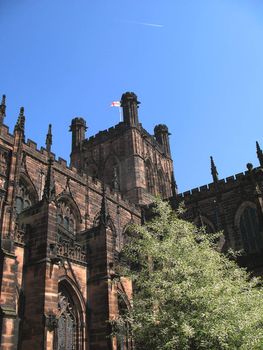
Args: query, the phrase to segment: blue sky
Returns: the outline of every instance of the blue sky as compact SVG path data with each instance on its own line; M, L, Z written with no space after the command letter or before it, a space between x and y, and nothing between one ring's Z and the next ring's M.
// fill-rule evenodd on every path
M6 124L13 128L20 106L25 106L26 124L26 136L36 141L39 147L44 145L48 122L53 124L53 150L59 156L69 159L71 136L67 129L74 116L84 116L89 126L87 136L118 123L119 117L117 109L108 107L111 101L118 100L124 91L134 91L141 101L140 120L150 133L158 122L167 124L171 133L171 146L179 192L211 182L209 156L213 155L221 178L245 170L247 161L257 165L254 141L259 140L263 148L263 4L261 0L137 0L130 2L119 0L0 0L0 94L7 94L7 113Z

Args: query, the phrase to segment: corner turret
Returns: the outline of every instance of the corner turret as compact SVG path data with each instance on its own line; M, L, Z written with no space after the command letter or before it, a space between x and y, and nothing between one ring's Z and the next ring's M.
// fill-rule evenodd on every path
M126 125L133 126L138 126L139 124L138 114L138 110L140 102L137 99L137 97L135 93L131 92L127 92L122 95L121 100L121 106L123 109L123 120Z
M77 160L78 159L77 155L80 151L82 142L85 140L85 133L87 129L86 122L82 117L77 117L72 120L70 127L70 131L72 132L72 141L71 160L71 165L78 167Z
M163 124L158 124L160 125L155 126L154 130L154 134L156 139L159 144L163 146L164 151L166 155L171 156L170 146L169 137L170 134L167 126Z
M71 123L70 130L72 133L72 151L79 147L79 146L85 138L85 133L87 129L86 122L83 118L79 117L77 117L73 119Z

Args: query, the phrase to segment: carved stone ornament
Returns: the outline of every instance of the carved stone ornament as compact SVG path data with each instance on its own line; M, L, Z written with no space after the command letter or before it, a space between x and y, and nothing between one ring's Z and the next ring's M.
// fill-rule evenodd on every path
M57 345L56 350L72 350L76 348L75 327L76 326L75 321L74 313L71 305L67 297L60 293L59 292L58 310L59 308L57 327Z
M4 177L0 177L0 189L4 190L6 187L6 179Z
M72 233L72 234L75 233L76 229L76 220L73 212L70 206L66 203L62 201L58 203L58 209L57 216L58 224L68 231Z
M9 161L9 152L2 149L0 149L0 174L4 176L7 176L7 173Z
M72 260L84 262L86 262L86 254L84 250L84 247L73 240L65 239L64 240L61 236L57 244L57 256L59 257L68 258Z
M50 313L46 315L45 316L45 320L46 326L48 331L50 332L54 331L57 327L58 323L58 321L55 314L51 313Z

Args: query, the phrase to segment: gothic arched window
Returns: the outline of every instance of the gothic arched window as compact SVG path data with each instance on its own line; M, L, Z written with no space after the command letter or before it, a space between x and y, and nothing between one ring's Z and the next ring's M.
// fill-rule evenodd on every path
M58 204L57 219L58 224L64 228L66 230L72 233L75 233L76 229L76 220L73 212L71 208L68 204L63 201L60 201Z
M20 179L17 189L16 196L16 213L19 214L24 210L29 207L36 202L34 196L27 186L24 181Z
M158 180L159 188L159 192L162 198L166 198L167 194L166 191L166 187L165 178L162 170L158 170Z
M241 234L244 250L249 253L252 253L258 251L263 248L263 240L262 233L260 229L257 211L256 207L248 206L246 206L243 211L241 217L240 216L239 229Z
M153 169L151 164L150 161L146 161L145 164L145 174L146 188L148 192L154 195L154 178Z

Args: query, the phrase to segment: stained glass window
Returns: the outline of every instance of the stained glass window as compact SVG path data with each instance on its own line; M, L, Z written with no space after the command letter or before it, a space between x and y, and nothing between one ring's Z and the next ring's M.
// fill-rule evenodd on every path
M249 206L247 206L244 210L241 216L240 221L240 230L244 248L245 251L250 253L259 251L259 250L263 248L263 241L262 232L260 231L260 227L256 208L253 208Z

